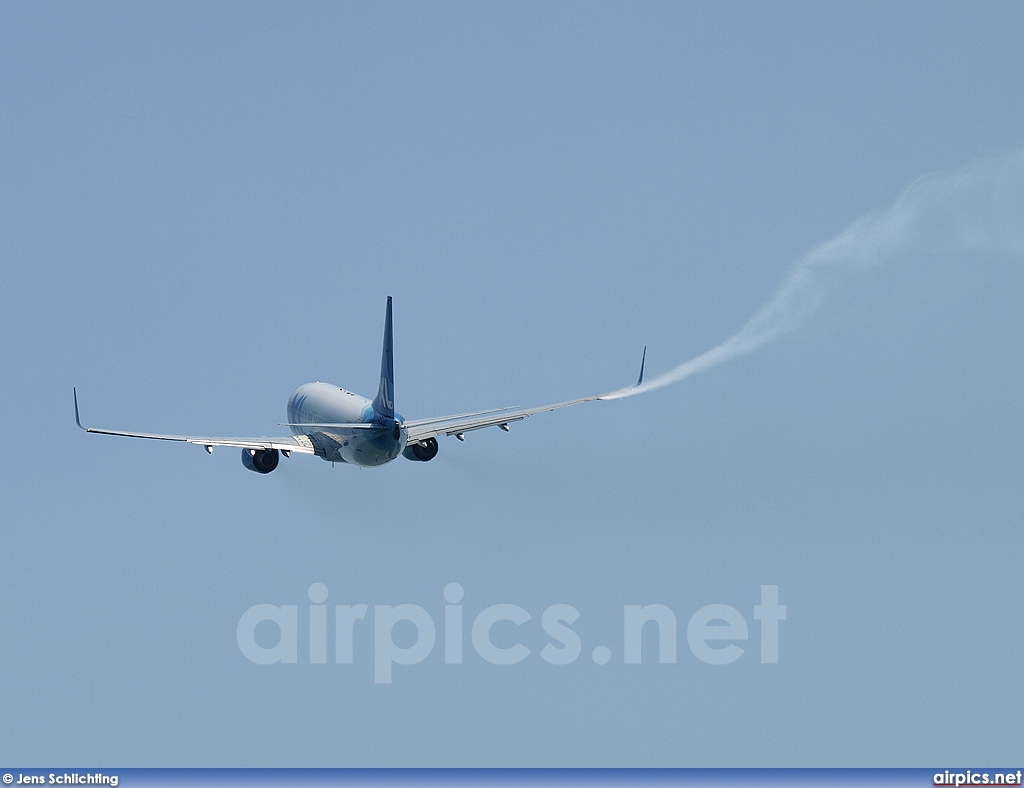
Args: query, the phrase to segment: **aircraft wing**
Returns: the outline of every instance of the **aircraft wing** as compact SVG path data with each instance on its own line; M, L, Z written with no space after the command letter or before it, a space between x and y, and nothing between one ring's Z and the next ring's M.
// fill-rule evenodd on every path
M314 445L307 436L301 435L278 437L215 437L162 434L137 432L83 427L80 418L76 390L74 390L75 412L76 424L85 431L91 433L159 440L185 442L204 446L210 453L214 447L231 447L258 450L277 449L288 453L315 454Z
M618 396L642 384L646 353L645 347L638 380L634 386L600 394L583 397L558 403L523 409L513 407L473 413L418 420L408 420L404 422L410 444L436 437L454 435L460 438L466 432L496 425L507 431L510 422L522 420L533 414L555 410L586 402Z

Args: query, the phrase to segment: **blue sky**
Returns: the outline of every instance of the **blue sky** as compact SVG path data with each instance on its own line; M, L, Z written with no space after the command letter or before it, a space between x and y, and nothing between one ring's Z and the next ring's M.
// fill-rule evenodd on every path
M807 324L765 348L678 384L627 400L594 403L442 443L437 460L362 471L294 457L266 478L243 470L236 452L83 435L73 427L70 388L78 385L85 420L99 426L218 435L273 434L292 389L316 379L373 395L386 295L395 297L397 409L410 419L502 405L536 405L628 384L647 345L649 375L664 372L726 339L771 298L796 261L865 214L889 205L913 179L1021 148L1024 108L1020 4L689 4L0 4L0 233L2 248L3 569L0 582L0 756L11 763L146 766L901 766L1004 762L1018 756L1022 730L1022 469L1020 256L955 249L909 250L841 283ZM447 583L464 587L465 662L447 666L441 641L420 664L396 667L391 685L374 684L372 622L357 632L353 664L253 665L236 644L237 621L253 604L298 605L301 625L313 582L328 586L330 606L418 604L442 626ZM731 665L705 665L687 648L686 622L709 603L737 608L751 628L744 655ZM623 665L623 606L659 603L679 619L678 662L659 665L655 633L645 629L643 664ZM471 649L469 625L493 604L518 604L534 618L493 632L534 652L518 665L492 666ZM542 661L541 613L555 603L575 606L582 656L562 667ZM768 583L787 607L777 665L759 663L753 608ZM601 644L612 652L605 666L590 657Z

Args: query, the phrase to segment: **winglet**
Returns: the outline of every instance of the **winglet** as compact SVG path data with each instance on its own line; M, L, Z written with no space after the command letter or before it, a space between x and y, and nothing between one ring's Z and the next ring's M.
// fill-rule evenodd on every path
M79 409L77 397L77 392L76 387L73 387L74 402L75 412L75 417L77 426L82 429L88 431L81 423L79 413Z
M387 302L379 388L377 395L372 404L373 409L377 415L386 419L395 419L394 402L393 336L392 323L392 297L388 295Z
M645 345L643 352L641 367L639 376L637 381L634 387L638 387L642 385L644 375L644 371L646 355L646 347Z

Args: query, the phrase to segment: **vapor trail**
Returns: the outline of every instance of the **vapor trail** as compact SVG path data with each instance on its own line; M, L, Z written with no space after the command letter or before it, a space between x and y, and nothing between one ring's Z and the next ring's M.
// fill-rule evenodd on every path
M874 267L904 252L916 249L939 255L975 251L990 254L1024 254L1024 149L951 170L922 176L911 183L891 205L861 217L832 239L808 252L797 262L771 301L752 317L735 334L712 349L637 387L610 394L602 399L628 397L674 383L758 349L802 325L817 308L829 285L840 272Z

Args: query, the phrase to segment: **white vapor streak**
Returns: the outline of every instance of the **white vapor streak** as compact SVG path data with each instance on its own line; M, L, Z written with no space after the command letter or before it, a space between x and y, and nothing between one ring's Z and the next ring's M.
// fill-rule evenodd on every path
M973 251L989 254L1024 254L1024 148L1015 152L947 171L923 176L912 182L890 206L861 217L832 239L808 252L795 265L773 298L732 336L708 351L635 388L615 392L602 399L628 397L674 383L758 349L804 324L819 304L833 278L840 272L874 267L902 252L917 249L934 254Z

